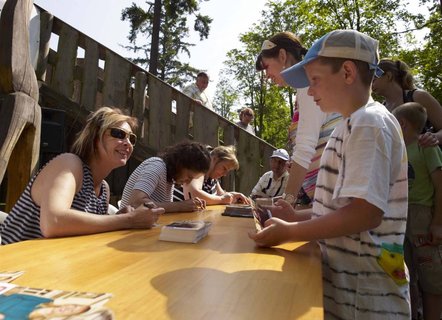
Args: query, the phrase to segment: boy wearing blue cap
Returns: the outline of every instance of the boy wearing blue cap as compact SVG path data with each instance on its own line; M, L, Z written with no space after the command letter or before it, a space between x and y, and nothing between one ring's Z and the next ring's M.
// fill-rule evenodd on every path
M323 262L323 305L326 319L410 319L409 289L403 253L403 245L406 225L408 188L407 183L407 157L400 126L392 114L382 105L371 98L371 83L374 75L383 72L378 69L378 41L355 30L334 30L316 41L307 53L303 61L286 70L282 74L288 84L295 87L310 86L308 92L324 112L338 112L344 117L333 132L322 156L311 216L298 214L286 203L279 201L277 210L292 213L292 223L273 218L268 220L263 230L250 236L259 246L271 246L290 241L304 241L319 240Z

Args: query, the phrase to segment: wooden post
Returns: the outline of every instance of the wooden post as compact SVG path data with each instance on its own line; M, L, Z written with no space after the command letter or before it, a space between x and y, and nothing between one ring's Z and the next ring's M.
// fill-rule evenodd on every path
M24 189L35 169L38 161L39 153L41 122L41 111L38 102L38 87L36 75L30 61L29 50L29 21L33 0L7 0L1 13L0 22L0 77L0 181L2 181L7 169L8 171L8 183L7 188L6 211L9 211Z

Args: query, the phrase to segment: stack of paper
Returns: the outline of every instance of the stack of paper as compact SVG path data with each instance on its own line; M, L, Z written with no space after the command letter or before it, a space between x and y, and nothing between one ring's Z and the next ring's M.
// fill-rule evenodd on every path
M162 227L159 239L165 241L196 243L207 235L211 227L212 223L208 221L194 220L188 221L177 221Z

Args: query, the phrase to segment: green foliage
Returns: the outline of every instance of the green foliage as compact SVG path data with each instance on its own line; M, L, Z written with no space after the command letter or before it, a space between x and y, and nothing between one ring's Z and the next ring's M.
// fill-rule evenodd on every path
M213 104L216 112L225 118L231 121L237 121L237 113L231 110L237 104L238 100L238 92L234 89L230 80L226 77L225 72L221 71L220 73L220 77L218 81L216 89L214 102Z
M182 53L189 55L189 47L194 45L183 40L189 35L188 20L190 16L194 16L194 31L198 32L201 40L205 39L209 36L211 18L199 13L199 3L206 0L163 0L161 9L160 38L158 69L158 74L159 78L175 86L181 86L186 82L193 79L194 75L199 71L186 63L183 63L178 60L178 55ZM135 63L145 66L149 66L150 46L154 16L154 1L146 1L146 8L142 8L134 3L129 7L123 9L121 19L130 22L130 30L128 38L131 44L125 48L136 53L140 53L143 55L131 60Z
M434 5L430 10L430 15L425 24L430 30L423 48L415 51L407 52L403 52L404 59L414 70L419 81L418 85L428 91L442 104L442 58L441 54L442 48L442 18L441 3Z

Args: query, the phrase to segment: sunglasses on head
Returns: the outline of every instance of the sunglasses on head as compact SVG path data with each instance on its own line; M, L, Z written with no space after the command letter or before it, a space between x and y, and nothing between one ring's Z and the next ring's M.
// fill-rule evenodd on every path
M130 142L132 146L135 146L137 140L137 136L134 134L130 132L126 132L126 131L120 128L110 128L110 133L111 137L116 138L122 140L129 138L129 142Z

